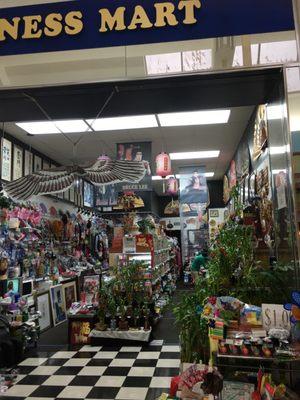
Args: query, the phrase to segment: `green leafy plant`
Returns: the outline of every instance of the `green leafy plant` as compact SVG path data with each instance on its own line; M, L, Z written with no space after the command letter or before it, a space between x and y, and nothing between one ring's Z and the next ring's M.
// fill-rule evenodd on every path
M209 346L207 321L202 319L200 310L204 300L210 296L232 296L246 303L260 306L264 302L282 303L289 297L288 288L288 281L291 277L292 265L275 264L271 267L262 265L255 257L253 246L253 227L243 225L242 216L242 206L238 198L239 188L234 188L232 195L235 207L236 213L222 228L210 250L209 260L206 266L207 271L205 276L197 279L194 292L182 297L181 301L173 309L176 319L176 323L180 329L181 345L182 351L181 356L183 362L192 362L199 359L205 361ZM235 314L224 310L222 318L226 321L236 318Z

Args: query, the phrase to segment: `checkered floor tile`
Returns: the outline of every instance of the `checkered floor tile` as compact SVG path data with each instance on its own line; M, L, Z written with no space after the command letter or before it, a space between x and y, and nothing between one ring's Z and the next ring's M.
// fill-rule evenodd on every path
M10 400L65 399L97 399L138 400L155 400L160 394L169 390L171 378L179 374L180 350L178 345L164 345L162 341L156 340L145 346L113 346L93 347L86 345L75 351L58 351L54 353L37 353L37 357L26 358L19 366L20 375L14 385L3 396Z

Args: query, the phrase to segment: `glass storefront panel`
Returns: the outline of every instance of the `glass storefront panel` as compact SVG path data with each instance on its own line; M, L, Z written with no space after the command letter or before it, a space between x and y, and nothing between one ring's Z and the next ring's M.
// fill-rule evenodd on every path
M291 63L297 61L297 53L296 36L294 31L283 32L218 38L142 45L113 47L100 49L93 49L24 55L8 56L1 57L0 74L0 86L6 87L13 86L26 86L45 85L113 80L134 79L174 74L184 74L210 72L221 70L233 70L239 68L244 68Z

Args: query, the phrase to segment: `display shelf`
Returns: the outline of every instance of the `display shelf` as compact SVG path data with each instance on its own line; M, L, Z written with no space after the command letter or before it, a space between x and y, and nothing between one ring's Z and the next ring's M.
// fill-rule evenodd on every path
M268 357L247 356L235 355L229 355L217 354L217 357L220 358L240 359L251 360L267 361L271 361L279 360L278 358L270 357L266 358ZM290 359L289 360L290 362Z

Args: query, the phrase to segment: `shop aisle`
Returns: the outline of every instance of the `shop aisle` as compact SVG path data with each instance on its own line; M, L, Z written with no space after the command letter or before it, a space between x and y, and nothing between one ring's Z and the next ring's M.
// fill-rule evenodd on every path
M99 347L85 346L74 348L67 347L66 338L67 329L65 323L42 334L38 349L33 349L27 354L27 358L19 365L19 376L13 387L6 392L3 397L11 400L62 399L109 399L132 400L155 400L161 393L169 391L170 382L172 377L178 374L180 362L180 354L178 330L174 324L175 320L171 305L155 328L153 333L154 339L151 343L143 346L105 346ZM174 296L172 304L176 304L187 289L180 285Z

